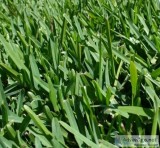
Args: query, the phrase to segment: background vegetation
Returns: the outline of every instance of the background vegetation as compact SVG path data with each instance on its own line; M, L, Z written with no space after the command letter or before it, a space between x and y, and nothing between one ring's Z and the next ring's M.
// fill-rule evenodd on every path
M160 89L160 53L160 4L158 0L54 0L0 0L0 108L0 148L37 147L35 148L48 147L54 147L58 148L65 147L90 147L94 148L103 147L107 147L114 148L114 140L116 135L154 135L159 134L160 128L160 116L159 111L160 103L159 99Z

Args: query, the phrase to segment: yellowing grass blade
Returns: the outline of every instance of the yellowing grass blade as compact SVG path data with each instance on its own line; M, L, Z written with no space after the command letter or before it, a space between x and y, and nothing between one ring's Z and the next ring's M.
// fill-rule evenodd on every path
M130 64L130 75L131 79L132 91L132 97L134 98L136 96L137 86L137 79L138 79L136 66L135 65L133 61L131 61ZM132 100L132 106L133 104L133 98Z

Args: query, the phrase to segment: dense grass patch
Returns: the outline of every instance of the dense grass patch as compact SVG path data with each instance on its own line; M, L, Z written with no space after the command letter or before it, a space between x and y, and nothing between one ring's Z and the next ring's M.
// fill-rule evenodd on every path
M114 140L116 135L155 135L160 133L160 116L159 111L160 103L159 99L160 87L160 27L160 4L158 0L121 0L17 0L0 0L0 108L0 148L11 147L34 147L38 148L45 147L54 147L58 148L65 147L114 147Z

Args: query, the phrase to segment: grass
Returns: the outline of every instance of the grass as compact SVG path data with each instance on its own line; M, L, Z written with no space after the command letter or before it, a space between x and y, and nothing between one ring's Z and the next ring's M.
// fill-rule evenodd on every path
M160 31L159 27L160 19L160 5L159 0L146 0L145 3L141 0L137 0L133 1L129 0L87 0L67 0L56 1L48 0L25 0L21 1L17 0L0 0L0 107L0 148L13 147L34 147L38 148L45 147L55 147L59 148L64 147L115 147L114 142L116 135L158 135L160 131L159 99L160 87L160 56Z

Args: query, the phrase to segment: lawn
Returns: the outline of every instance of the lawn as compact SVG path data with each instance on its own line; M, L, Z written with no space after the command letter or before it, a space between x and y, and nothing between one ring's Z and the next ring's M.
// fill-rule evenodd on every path
M160 32L160 0L55 0L0 0L0 148L40 148L44 147L67 148L116 148L115 141L116 135L158 135L160 132Z

